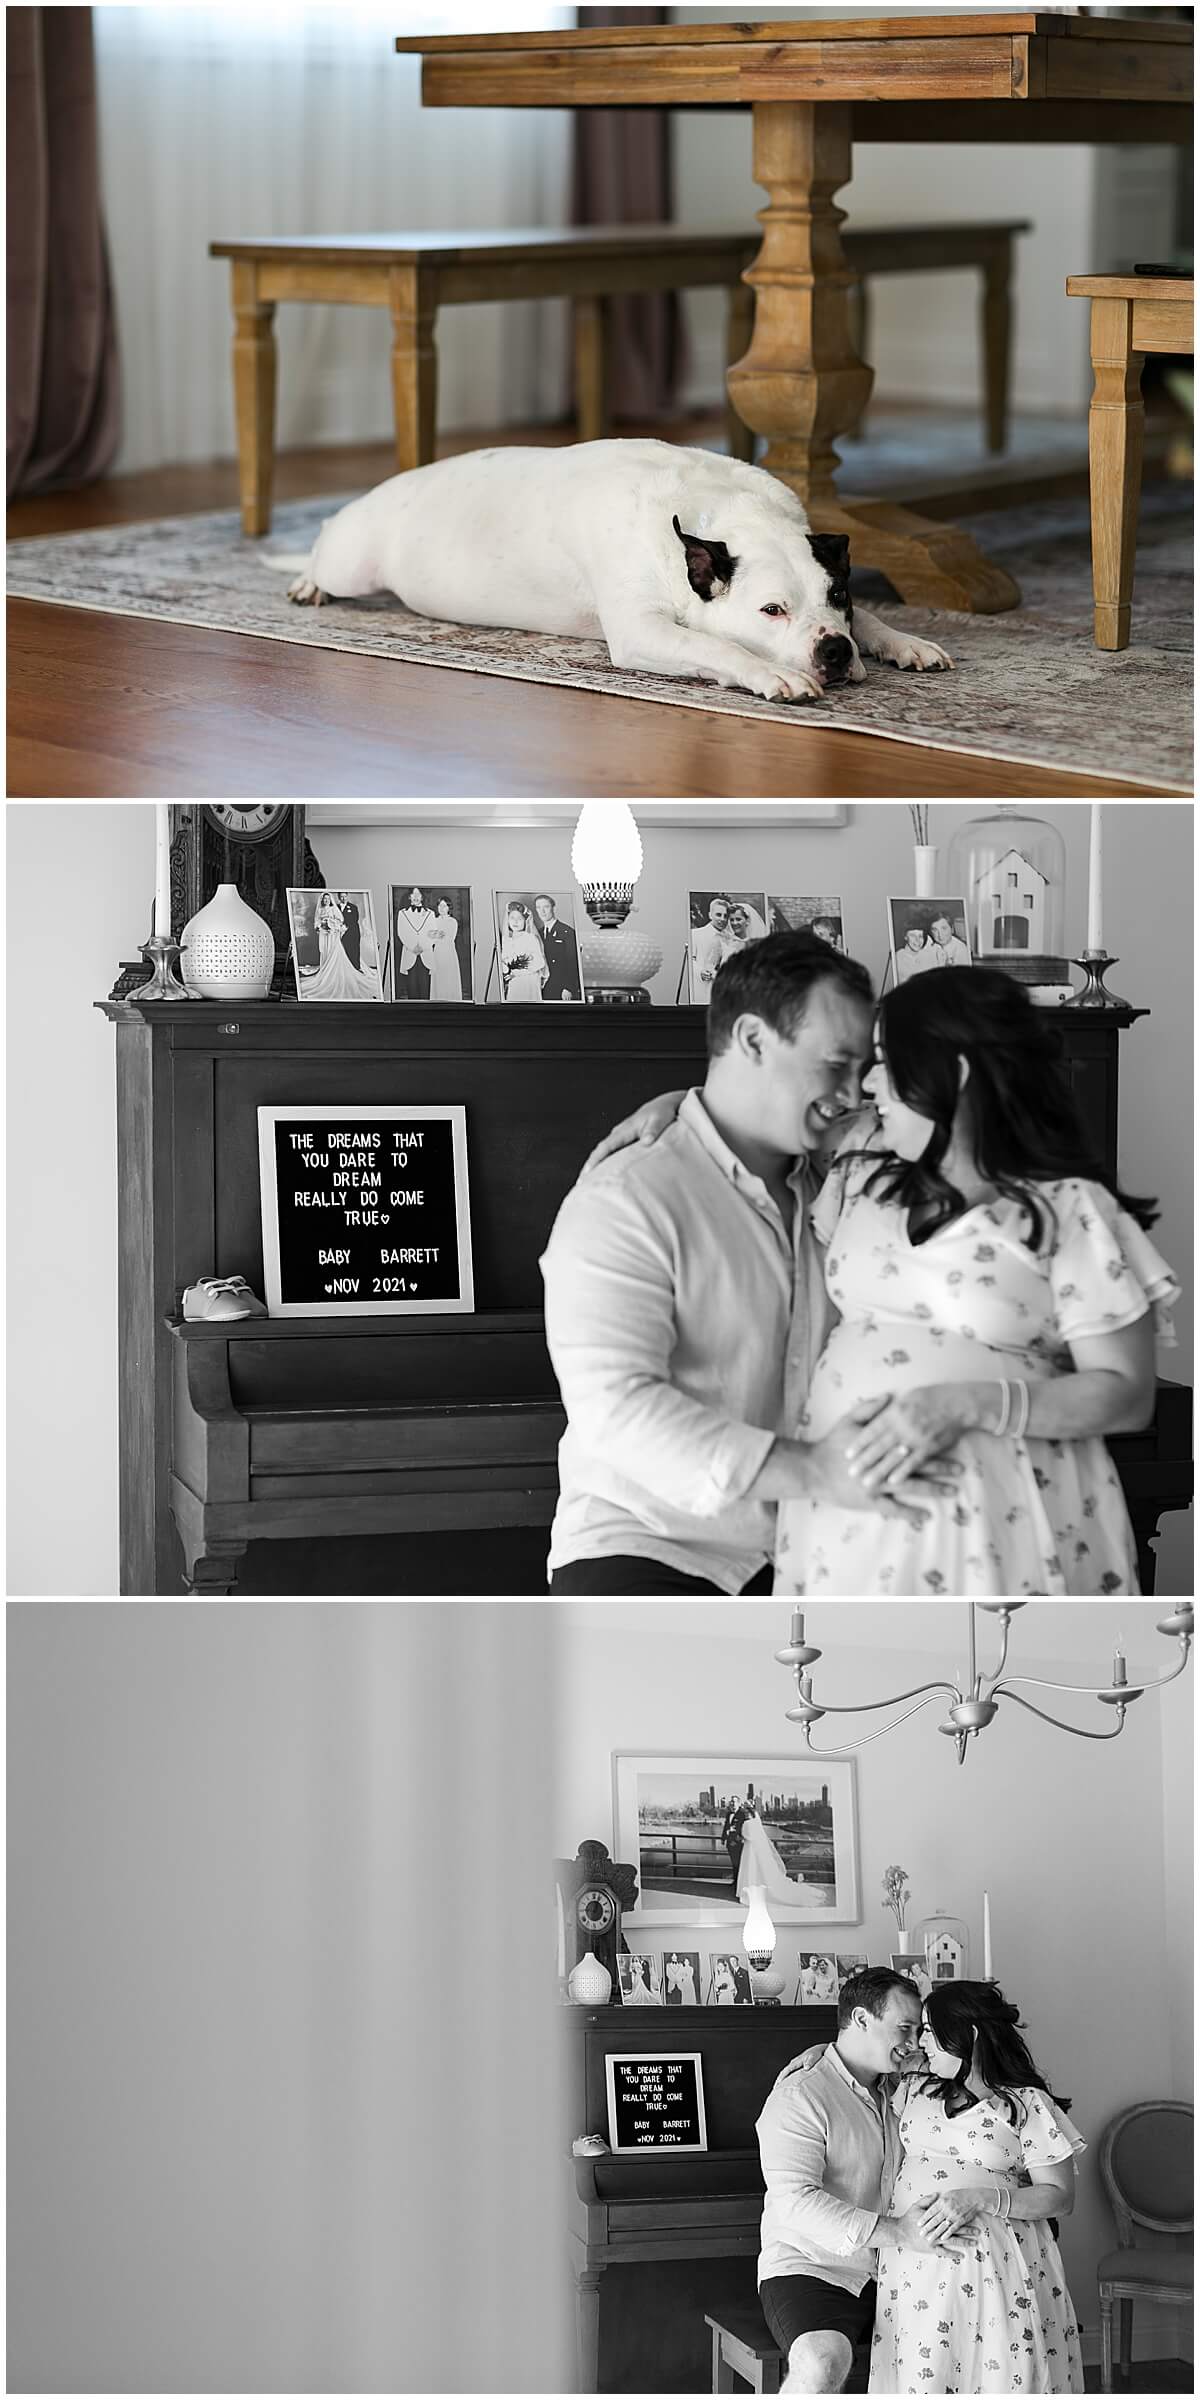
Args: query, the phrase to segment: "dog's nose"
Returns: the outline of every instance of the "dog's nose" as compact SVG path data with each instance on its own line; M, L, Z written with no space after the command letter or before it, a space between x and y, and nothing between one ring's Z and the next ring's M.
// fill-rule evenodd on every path
M827 634L820 637L815 647L815 662L829 683L843 681L849 671L853 656L852 643L844 636Z

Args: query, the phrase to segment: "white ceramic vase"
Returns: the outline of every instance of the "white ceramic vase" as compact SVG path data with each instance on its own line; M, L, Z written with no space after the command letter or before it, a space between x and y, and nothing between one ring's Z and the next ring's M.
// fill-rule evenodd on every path
M590 1950L580 1958L568 1978L568 1988L572 2001L583 2005L600 2006L608 2002L612 1988L612 1980L609 1970Z
M921 898L932 898L936 892L935 871L937 854L936 845L919 844L914 846L914 886L915 896Z
M221 883L208 903L186 924L181 939L183 947L181 971L188 989L205 998L240 1001L265 998L270 990L275 960L274 938L269 924L244 902L233 883Z

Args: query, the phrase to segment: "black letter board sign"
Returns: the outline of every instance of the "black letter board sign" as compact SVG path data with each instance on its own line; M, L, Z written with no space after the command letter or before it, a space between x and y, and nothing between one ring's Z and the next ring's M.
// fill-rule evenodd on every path
M700 2053L682 2053L675 2056L624 2054L610 2054L605 2061L606 2069L610 2149L614 2152L682 2150L705 2151L707 2147Z
M327 1107L260 1107L258 1117L266 1297L270 1317L471 1312L473 1294L464 1107L459 1106Z

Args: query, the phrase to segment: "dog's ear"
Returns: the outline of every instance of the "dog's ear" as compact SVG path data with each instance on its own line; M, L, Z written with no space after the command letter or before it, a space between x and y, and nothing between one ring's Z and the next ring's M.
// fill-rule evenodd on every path
M850 571L849 537L844 534L828 534L810 533L808 537L811 549L818 564L832 576L845 577Z
M674 531L685 549L688 577L692 589L703 601L711 601L717 588L726 589L731 582L737 564L724 543L683 532L678 517L672 519Z

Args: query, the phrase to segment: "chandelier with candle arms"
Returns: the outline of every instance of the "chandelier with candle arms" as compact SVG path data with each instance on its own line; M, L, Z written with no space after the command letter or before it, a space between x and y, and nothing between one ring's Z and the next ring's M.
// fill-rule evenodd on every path
M812 1741L813 1728L826 1716L864 1713L916 1703L874 1731L838 1745L841 1750L861 1747L914 1716L938 1695L948 1697L947 1717L939 1729L956 1741L959 1765L963 1763L968 1743L996 1718L1001 1701L1012 1701L1060 1730L1090 1740L1112 1740L1122 1732L1128 1708L1148 1689L1158 1689L1182 1674L1188 1662L1194 1625L1193 1605L1183 1604L1157 1622L1157 1632L1178 1641L1179 1662L1165 1674L1131 1684L1119 1639L1114 1654L1111 1682L1101 1686L1075 1685L1023 1674L1006 1674L1012 1617L1025 1602L968 1602L968 1650L966 1668L957 1670L954 1682L939 1679L881 1699L837 1705L814 1699L812 1670L822 1653L806 1641L803 1611L792 1611L790 1640L774 1657L794 1672L797 1702L785 1712L789 1720L802 1726L807 1749L822 1756ZM1017 1685L1049 1692L1076 1693L1113 1712L1113 1723L1103 1728L1072 1724L1026 1698ZM979 1668L976 1609L1000 1618L1000 1653L993 1668Z

